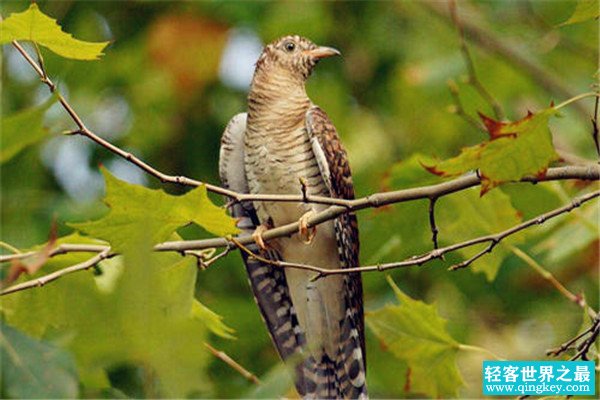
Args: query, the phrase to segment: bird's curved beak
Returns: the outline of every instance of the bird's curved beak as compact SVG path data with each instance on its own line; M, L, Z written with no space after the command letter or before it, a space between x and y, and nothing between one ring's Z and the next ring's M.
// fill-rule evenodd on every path
M323 58L335 56L340 56L341 52L335 48L323 46L322 46L315 48L316 49L306 51L306 52L310 57L314 59L319 60Z

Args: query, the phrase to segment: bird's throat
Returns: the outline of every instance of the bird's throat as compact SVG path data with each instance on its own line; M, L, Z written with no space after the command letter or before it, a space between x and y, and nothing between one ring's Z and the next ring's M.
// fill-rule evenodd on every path
M249 124L262 122L268 124L274 124L282 126L289 126L296 122L303 121L306 112L311 104L306 92L304 83L285 73L279 72L275 69L269 69L265 71L256 71L248 97L248 114Z

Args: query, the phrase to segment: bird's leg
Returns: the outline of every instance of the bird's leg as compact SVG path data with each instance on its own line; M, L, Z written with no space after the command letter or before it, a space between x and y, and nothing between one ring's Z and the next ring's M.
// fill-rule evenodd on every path
M269 229L266 225L262 224L260 224L251 235L256 244L263 250L267 250L267 247L262 237L262 234Z
M302 240L305 244L310 244L314 238L316 234L316 227L308 228L308 222L309 218L315 215L317 213L312 209L307 212L300 217L299 222L299 235Z

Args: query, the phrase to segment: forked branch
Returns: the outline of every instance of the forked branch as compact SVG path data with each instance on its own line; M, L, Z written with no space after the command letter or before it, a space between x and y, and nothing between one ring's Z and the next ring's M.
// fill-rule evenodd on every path
M249 250L245 245L254 241L251 237L210 239L199 241L188 241L168 242L154 247L155 251L167 251L190 252L191 255L196 255L192 251L205 249L211 247L224 247L228 249L236 247L259 260L278 268L293 268L311 271L316 273L314 279L319 279L327 275L381 271L423 265L433 260L442 258L445 254L484 243L488 243L486 248L464 262L450 267L450 271L466 267L487 253L506 238L532 226L541 224L548 220L570 211L600 196L600 191L595 191L575 199L571 203L536 217L499 233L483 236L437 249L402 261L342 269L326 269L314 265L268 260ZM57 271L51 274L15 285L4 290L0 294L3 295L40 286L67 274L91 268L102 260L117 255L110 252L110 247L102 247L101 254L83 263ZM219 258L228 252L226 251L212 258ZM195 249L189 244L193 242L197 243ZM218 245L220 240L226 243L222 246ZM265 236L276 229L265 232ZM73 251L82 251L80 248ZM185 251L180 249L185 246ZM206 246L210 243L214 246ZM64 254L64 252L54 254ZM21 254L15 255L21 257Z

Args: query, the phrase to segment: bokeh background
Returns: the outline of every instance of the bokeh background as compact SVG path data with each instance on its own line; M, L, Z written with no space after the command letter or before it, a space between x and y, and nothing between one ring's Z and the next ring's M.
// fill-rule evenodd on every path
M443 159L457 154L460 148L483 141L487 136L457 115L447 81L455 81L465 111L475 118L477 110L492 116L491 108L466 81L467 69L459 48L459 36L448 15L446 2L246 2L222 1L151 2L37 1L41 10L58 20L66 31L83 40L112 42L99 62L81 62L61 59L45 51L46 70L92 130L165 172L216 183L220 134L231 116L244 110L254 63L264 44L288 33L304 35L317 43L338 48L344 57L322 61L307 84L310 98L330 114L348 150L358 196L399 186L403 179L391 179L396 168L415 154ZM452 335L460 342L482 346L508 359L540 359L549 348L571 337L580 327L583 313L516 256L505 258L496 279L490 282L484 274L463 270L450 274L440 263L389 272L396 282L411 297L436 304ZM480 80L513 120L567 98L555 88L540 84L539 75L518 64L520 56L542 69L573 95L589 91L598 70L598 22L559 26L576 8L573 1L460 1L457 8L464 22L513 50L518 57L503 56L468 32L466 37ZM2 240L23 249L46 241L52 222L56 218L61 236L72 231L64 222L88 220L103 215L103 179L98 168L102 164L121 179L181 194L184 188L165 185L85 139L59 134L74 127L57 103L47 113L48 138L2 165ZM213 336L208 340L265 381L277 383L282 375L280 364L251 296L239 256L234 253L198 275L196 296L235 330L236 341ZM598 309L598 206L591 206L529 234L520 246L575 293L584 293L590 305ZM426 201L359 212L363 264L399 260L430 249ZM2 116L44 102L49 92L15 50L4 45L2 56ZM582 163L597 158L589 132L593 101L588 99L561 111L562 117L551 122L555 145L568 160ZM369 383L372 397L407 397L406 366L387 352L368 331ZM579 189L573 182L503 187L517 209L527 218L563 204ZM258 395L254 386L218 359L206 357L206 397L245 397ZM149 394L134 364L110 370L111 383L127 396L144 397ZM460 396L479 397L482 354L459 354L459 366L466 382ZM394 299L383 273L364 275L366 310L376 309ZM2 1L2 16L27 8L27 2ZM204 231L191 227L179 231L186 238L205 237ZM265 385L268 397L287 393L287 388ZM439 202L452 216L454 203ZM442 243L452 243L440 225Z

